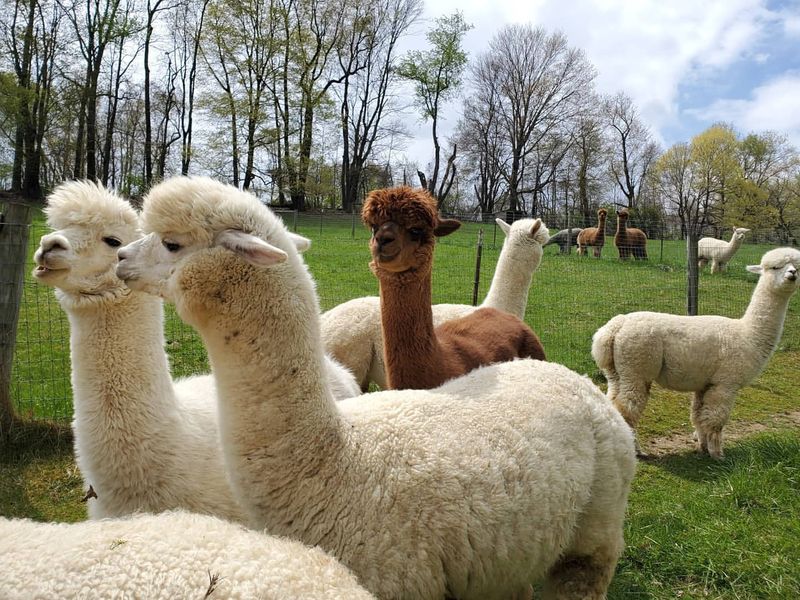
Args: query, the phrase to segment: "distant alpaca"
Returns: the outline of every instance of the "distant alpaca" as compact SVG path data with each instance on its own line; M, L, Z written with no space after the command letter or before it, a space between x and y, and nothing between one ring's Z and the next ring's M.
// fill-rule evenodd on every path
M561 254L567 253L569 247L578 245L577 237L583 230L580 228L572 228L570 229L563 229L552 235L548 241L543 245L546 246L557 243Z
M700 269L710 260L711 262L711 273L718 273L722 271L740 247L746 234L751 229L743 228L734 228L730 242L708 237L701 238L698 243L698 261Z
M627 260L631 255L636 259L647 259L647 252L646 248L647 238L646 234L640 229L627 227L627 221L629 217L629 212L627 208L622 208L617 214L617 228L614 240L619 253L620 259Z
M594 257L600 258L605 239L605 227L607 211L604 207L597 210L598 220L598 226L586 228L582 230L577 239L578 248L577 255L585 255L588 247L593 247Z
M380 299L374 296L351 299L323 313L321 320L321 334L325 350L352 371L364 390L373 382L383 389L387 388L383 355L383 338L381 324ZM498 217L495 221L505 236L490 287L484 300L479 307L489 307L505 311L524 320L528 302L528 295L534 273L540 265L543 253L543 245L548 241L549 231L539 219L518 219L510 225ZM478 307L461 304L444 303L432 305L435 326L475 311Z
M436 237L450 234L461 225L453 219L440 219L434 198L424 190L404 186L371 191L365 200L361 217L373 233L369 244L373 259L369 265L379 280L385 364L389 389L430 389L483 365L527 357L545 360L544 351L537 336L519 317L491 308L483 308L434 328L431 304L431 278Z
M591 354L608 380L608 397L616 405L627 422L635 428L646 406L652 381L672 390L695 392L690 413L701 450L716 458L722 458L722 430L728 419L738 390L748 384L762 371L780 339L790 299L800 285L800 251L792 248L778 248L765 253L759 265L748 266L747 271L761 274L745 314L739 319L710 315L686 316L649 312L635 312L616 316L594 333Z

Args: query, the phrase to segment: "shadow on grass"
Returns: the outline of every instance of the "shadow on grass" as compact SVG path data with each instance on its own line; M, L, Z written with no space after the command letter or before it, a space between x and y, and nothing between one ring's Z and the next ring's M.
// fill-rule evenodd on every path
M726 446L724 459L718 461L692 450L687 450L679 453L646 459L647 463L686 480L696 482L709 482L728 475L735 471L755 468L766 469L777 464L796 463L800 448L800 431L789 429L779 431L760 433Z
M0 432L0 464L18 463L72 452L73 444L73 433L69 425L45 421L24 420L18 419L12 423L8 430Z

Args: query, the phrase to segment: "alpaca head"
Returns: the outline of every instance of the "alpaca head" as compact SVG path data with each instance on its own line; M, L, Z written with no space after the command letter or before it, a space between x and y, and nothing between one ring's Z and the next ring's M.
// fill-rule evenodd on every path
M733 241L737 242L741 242L744 238L746 233L747 233L751 230L747 228L741 228L733 227Z
M623 222L627 220L629 216L629 212L627 208L621 208L620 210L616 212L617 215L619 220L623 221Z
M146 235L141 239L118 250L120 262L117 272L131 288L147 292L174 301L178 275L188 263L200 261L225 249L231 254L230 259L236 255L245 263L262 267L284 262L292 249L295 253L305 251L310 245L310 241L302 236L288 232L280 219L248 193L205 177L173 177L152 188L143 201L142 222Z
M496 222L507 238L503 246L513 250L516 257L526 261L536 269L541 260L544 246L550 238L547 227L542 223L541 219L520 219L515 221L510 225L500 218L496 218Z
M141 234L139 229L138 216L130 204L101 185L86 181L71 181L58 186L49 196L45 210L48 225L55 231L43 236L34 255L36 266L32 274L40 282L59 289L62 301L68 298L82 302L88 302L102 298L119 296L128 292L125 285L115 274L118 248L139 238Z
M760 285L764 285L764 279L772 292L784 295L792 295L800 286L800 250L786 247L771 250L764 254L759 265L752 265L745 267L748 271L760 275Z
M371 265L376 272L385 271L396 273L404 272L412 269L431 268L435 237L448 235L458 229L460 224L457 220L439 218L436 200L425 190L401 186L399 187L374 190L366 197L362 210L362 219L372 232L370 247L373 260Z
M599 221L603 221L606 219L607 215L607 209L603 208L599 208L597 212L598 218Z

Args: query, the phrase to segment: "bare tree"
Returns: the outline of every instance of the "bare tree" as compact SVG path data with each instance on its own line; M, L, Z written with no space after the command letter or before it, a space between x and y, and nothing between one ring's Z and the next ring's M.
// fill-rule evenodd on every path
M494 86L499 90L497 97L497 112L508 156L503 172L507 184L510 210L517 211L523 203L522 194L540 192L550 181L555 167L569 148L569 140L577 118L585 110L580 98L591 92L595 72L582 51L568 46L566 37L561 33L548 34L543 28L534 28L529 25L510 25L501 29L491 41L489 49L476 60L471 70L473 86L485 96L485 87Z
M608 132L609 154L611 158L609 168L612 179L625 197L629 208L633 210L637 208L643 185L647 180L648 171L659 154L658 144L652 140L652 135L639 116L638 111L630 97L621 92L606 98L603 102L603 113Z
M422 0L381 0L377 2L357 2L352 6L351 26L339 56L341 72L346 74L341 91L342 159L341 179L342 203L344 211L351 211L356 204L364 169L373 153L376 144L386 137L397 133L386 126L385 119L391 107L390 87L392 87L397 43L400 38L419 17L422 10Z

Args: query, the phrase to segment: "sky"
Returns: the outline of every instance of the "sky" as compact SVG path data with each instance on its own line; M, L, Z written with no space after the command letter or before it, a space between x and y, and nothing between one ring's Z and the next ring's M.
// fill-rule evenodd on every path
M423 18L410 44L416 48L426 48L425 31L434 26L434 18L461 10L466 22L475 26L464 37L464 47L472 59L485 50L494 34L505 24L526 23L565 33L571 46L583 49L598 73L595 82L598 92L612 94L622 90L633 99L644 122L649 125L654 136L665 148L689 139L719 121L730 122L741 135L773 129L784 134L800 150L800 0L428 0ZM417 161L430 152L430 125L412 120L413 138L405 152ZM458 120L459 101L447 106L448 119L439 127L448 135Z

